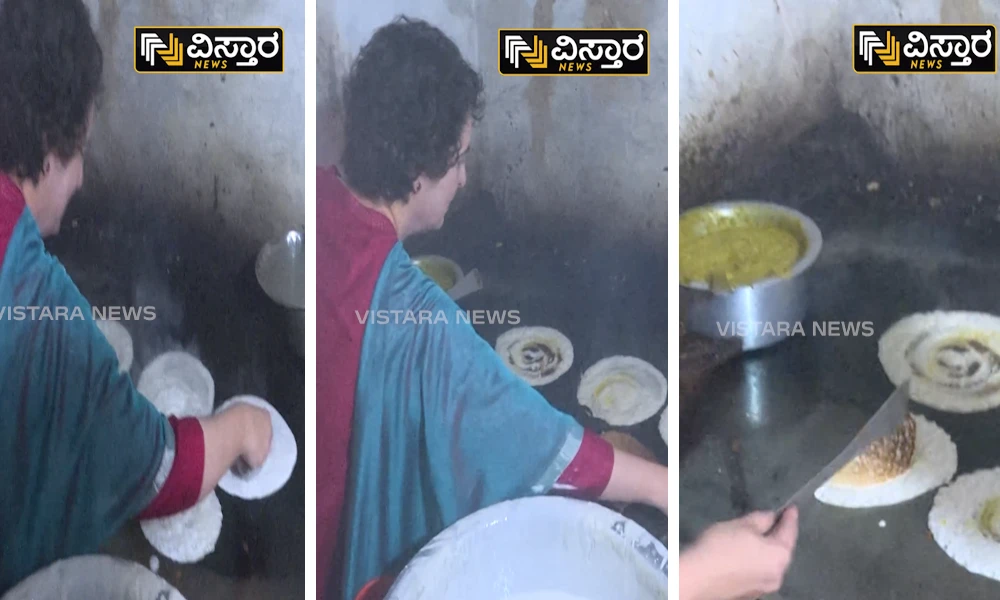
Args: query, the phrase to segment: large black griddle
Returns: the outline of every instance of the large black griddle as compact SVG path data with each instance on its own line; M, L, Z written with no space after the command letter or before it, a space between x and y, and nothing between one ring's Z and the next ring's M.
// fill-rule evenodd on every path
M938 309L973 310L1000 313L1000 200L995 173L968 172L959 178L901 170L877 151L868 131L857 118L838 113L800 139L766 156L746 171L758 174L736 180L723 175L721 188L741 197L759 197L793 206L814 218L824 233L824 252L808 276L811 308L806 330L811 332L811 321L873 321L874 337L796 337L770 349L734 358L716 369L681 401L692 409L681 422L680 509L681 543L689 543L709 524L778 505L838 453L894 389L881 368L877 354L878 337L896 320L911 313ZM781 593L770 596L784 600L926 598L991 598L1000 596L1000 583L967 572L949 558L930 537L926 522L934 493L892 507L856 510L813 504L802 507L798 548ZM1000 411L963 415L940 413L913 402L910 409L937 422L958 445L959 474L1000 464L1000 447L995 443Z
M88 194L86 190L70 206L61 234L47 243L94 306L156 305L157 320L125 323L133 338L136 360L130 374L136 382L143 366L165 350L182 349L195 353L212 373L216 387L216 407L233 395L250 394L265 398L284 416L300 447L299 462L286 486L270 498L253 501L238 500L217 489L225 520L215 551L196 565L177 565L159 556L159 573L189 598L302 598L304 593L305 536L304 449L304 362L289 349L280 310L262 292L254 279L253 262L260 243L244 238L235 227L227 228L218 213L194 214L173 203L129 201ZM107 544L105 551L148 566L154 552L135 521Z

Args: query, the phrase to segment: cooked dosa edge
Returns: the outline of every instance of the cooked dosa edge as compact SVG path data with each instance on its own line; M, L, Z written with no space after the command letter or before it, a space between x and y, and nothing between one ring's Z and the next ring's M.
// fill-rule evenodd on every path
M935 542L954 561L972 573L1000 581L1000 505L1000 468L996 467L963 474L937 492L928 517L928 526Z
M876 441L863 453L856 457L831 478L831 483L842 485L863 486L878 484L896 477L909 469L913 460L916 442L916 422L909 413L904 421L895 432Z

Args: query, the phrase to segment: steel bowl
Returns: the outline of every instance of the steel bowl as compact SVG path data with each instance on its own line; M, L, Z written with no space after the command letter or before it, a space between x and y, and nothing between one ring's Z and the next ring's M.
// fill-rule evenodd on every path
M255 270L258 283L269 298L283 308L288 332L288 340L294 350L299 356L304 357L305 351L305 326L304 319L305 297L305 266L304 233L298 230L290 230L280 239L265 244L258 254Z
M679 295L681 319L688 330L717 339L737 338L741 340L743 352L771 346L795 334L797 324L805 328L804 320L808 307L807 289L804 275L816 261L822 248L822 235L814 221L799 211L777 204L759 201L740 200L721 202L695 208L682 214L682 218L698 211L705 214L732 215L738 210L743 217L763 224L783 226L800 241L800 256L787 276L781 277L770 277L730 290L711 289L705 282L681 284Z

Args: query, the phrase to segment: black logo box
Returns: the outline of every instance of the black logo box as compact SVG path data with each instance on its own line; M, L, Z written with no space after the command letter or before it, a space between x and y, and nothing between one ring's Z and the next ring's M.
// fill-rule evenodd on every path
M498 66L501 75L587 75L600 76L649 75L650 51L649 32L644 29L498 29ZM534 68L521 57L516 68L506 55L506 38L511 35L517 35L533 50L536 36L547 46L548 64L545 69ZM616 58L622 62L621 68L602 68L602 66L614 62L607 59L609 47L615 57L615 48L607 43L594 45L594 52L600 52L600 59L591 59L589 46L579 43L588 40L614 40L619 44ZM631 41L626 52L633 57L638 53L636 41L641 35L642 53L635 61L626 56L624 44ZM559 45L562 36L568 36L576 44ZM572 58L556 59L552 55L558 49L563 57L568 55ZM589 70L577 70L578 66L589 62ZM572 72L567 69L571 63L575 65ZM566 65L560 71L560 64Z
M284 73L284 33L281 27L232 27L188 26L158 27L134 27L134 69L140 73L209 73L232 72L255 73ZM184 64L177 66L168 65L158 55L151 66L141 52L142 33L156 33L164 44L168 44L171 34L184 45ZM230 42L225 46L216 42L216 38L238 38L251 38L255 44L251 56L257 59L257 65L240 65L236 63L251 61L242 51L249 46L246 42ZM274 50L270 40L262 44L259 39L272 38L276 32L278 37L278 52L269 58L261 54L262 49L269 54ZM211 42L211 46L202 40L194 40L198 34L204 34ZM191 56L190 51L200 56ZM201 56L209 52L211 56Z
M852 53L854 70L859 73L997 73L997 38L995 25L987 24L972 25L898 24L855 24L853 28ZM900 64L896 66L886 66L877 55L870 66L862 54L860 35L862 31L874 32L884 45L886 41L886 33L890 32L898 43ZM989 33L989 51L984 57L977 56L972 50L973 36L982 36ZM955 55L958 50L966 52L971 59L971 64L967 66L950 64L962 58ZM968 45L946 40L938 42L933 36L961 36L968 40ZM981 54L987 45L982 41L977 41L976 48ZM924 37L911 40L909 35L914 32L922 33ZM928 61L940 62L940 69L929 66ZM941 56L945 52L950 51L950 56ZM917 51L925 56L916 56Z

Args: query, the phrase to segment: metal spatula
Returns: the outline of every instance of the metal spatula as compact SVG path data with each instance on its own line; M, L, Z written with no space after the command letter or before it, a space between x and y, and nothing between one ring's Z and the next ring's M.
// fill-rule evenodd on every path
M775 521L775 526L780 522L782 514L789 506L799 504L812 498L816 490L848 463L864 451L873 443L881 438L891 434L903 423L908 412L909 400L909 380L906 380L896 389L840 454L787 500L778 510L778 517Z
M474 268L467 273L448 290L448 294L451 299L455 301L478 291L483 288L482 278L478 270Z

